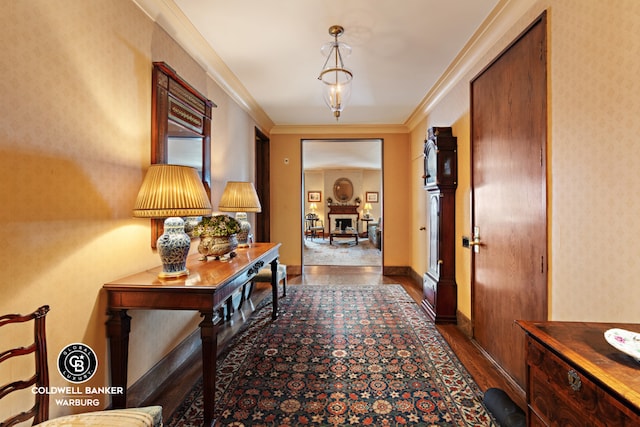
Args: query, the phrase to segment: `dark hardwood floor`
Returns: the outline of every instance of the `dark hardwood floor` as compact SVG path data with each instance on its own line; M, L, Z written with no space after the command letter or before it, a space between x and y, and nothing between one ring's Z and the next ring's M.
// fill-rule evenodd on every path
M510 381L506 375L485 355L479 347L454 325L437 325L438 329L479 386L484 391L493 387L503 389L521 409L526 407L524 392ZM409 276L382 276L380 267L313 266L304 268L304 275L289 277L287 286L295 286L299 284L321 285L326 284L401 284L410 296L420 305L422 297L421 284L417 284ZM201 375L201 362L199 352L185 363L183 369L166 383L156 395L144 402L145 405L162 405L164 417L168 418L182 401ZM271 291L270 285L265 283L256 283L252 296L243 305L242 310L236 310L231 320L220 326L219 333L219 353L225 346L248 318L262 299Z

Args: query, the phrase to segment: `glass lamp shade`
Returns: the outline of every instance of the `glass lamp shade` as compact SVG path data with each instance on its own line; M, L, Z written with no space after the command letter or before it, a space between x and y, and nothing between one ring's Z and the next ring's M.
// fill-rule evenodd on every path
M344 60L342 59L347 58L352 54L352 49L350 45L342 42L331 41L326 43L321 46L320 51L322 55L328 58L337 55L339 60Z
M348 57L351 53L351 47L344 43L338 42L337 38L342 34L343 28L339 26L331 26L328 32L335 37L335 42L327 43L321 47L321 51L327 58L318 79L322 81L322 93L324 101L332 111L337 121L342 111L349 101L351 94L351 83L353 76L352 72L344 67L343 57Z
M322 95L326 104L331 110L336 118L337 119L340 117L341 113L350 100L351 94L351 80L341 83L328 83L324 80L323 83Z
M236 220L240 223L241 229L237 236L238 243L238 247L247 247L249 243L249 237L251 233L251 225L247 218L247 212L261 212L261 205L254 186L251 182L228 181L226 185L219 204L218 209L224 212L236 212Z
M134 217L151 218L166 218L164 225L164 233L157 239L157 248L163 264L163 269L159 276L161 278L174 278L189 274L186 268L186 260L190 247L191 240L184 230L184 221L180 216L195 216L210 215L211 211L210 201L198 174L194 168L176 165L154 164L148 170L138 194L133 211Z

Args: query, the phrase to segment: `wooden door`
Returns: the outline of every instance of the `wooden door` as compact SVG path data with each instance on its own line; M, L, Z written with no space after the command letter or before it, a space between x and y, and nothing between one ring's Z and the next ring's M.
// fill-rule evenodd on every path
M472 319L475 340L523 388L525 383L524 333L513 322L518 319L535 320L547 320L547 245L546 194L546 20L543 14L538 20L471 83L472 157L472 222L481 245L473 247Z

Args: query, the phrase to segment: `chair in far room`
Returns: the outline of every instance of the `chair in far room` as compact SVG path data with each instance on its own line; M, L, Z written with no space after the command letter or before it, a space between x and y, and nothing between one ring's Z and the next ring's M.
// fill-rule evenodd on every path
M44 393L33 393L35 403L30 409L12 416L0 422L0 426L9 427L33 419L33 426L56 427L78 426L141 427L159 427L163 426L162 413L162 407L154 406L126 409L97 411L65 416L49 420L49 394ZM34 342L26 347L18 347L0 351L0 363L7 362L15 357L25 357L35 359L27 365L35 367L35 373L29 378L13 381L0 385L0 400L15 392L23 390L31 390L35 387L39 390L48 390L50 385L49 380L47 353L45 320L50 307L46 305L27 315L11 314L0 316L0 325L5 333L9 334L8 328L33 322L33 334ZM0 370L0 372L11 372L4 370Z
M372 245L376 248L380 250L381 249L382 231L382 217L380 217L377 222L373 223L369 223L367 226L367 232L368 238Z
M325 230L323 221L320 219L318 219L315 224L310 228L312 241L314 237L321 237L324 241L325 237L324 230Z
M316 237L320 237L324 240L325 236L324 225L323 220L319 218L316 214L307 214L305 217L305 235L307 239L311 238L312 241Z

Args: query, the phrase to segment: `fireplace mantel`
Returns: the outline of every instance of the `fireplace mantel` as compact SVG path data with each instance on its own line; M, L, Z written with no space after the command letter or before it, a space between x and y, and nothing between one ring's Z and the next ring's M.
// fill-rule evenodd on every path
M358 209L360 205L330 205L329 208L329 215L335 214L352 215L359 215Z
M356 226L359 219L359 210L358 212L359 205L329 205L329 211L327 215L329 220L330 227L334 227L333 226L332 216L341 216L352 215L356 216L356 220L354 226Z

